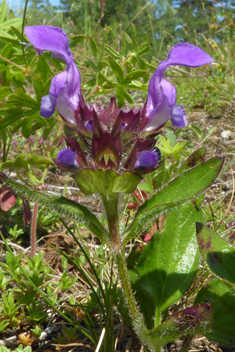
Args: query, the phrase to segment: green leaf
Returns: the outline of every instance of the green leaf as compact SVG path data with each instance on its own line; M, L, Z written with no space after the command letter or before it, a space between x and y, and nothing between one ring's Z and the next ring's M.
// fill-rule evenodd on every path
M138 278L135 282L133 289L137 296L137 300L145 316L145 309L146 299L150 299L154 303L147 314L149 320L146 322L148 327L152 328L154 311L154 305L156 308L155 318L157 322L161 321L161 314L163 310L181 298L189 288L196 274L200 257L200 253L197 244L195 226L195 222L202 218L202 214L201 210L197 210L191 202L187 202L177 207L169 213L164 223L164 230L160 233L156 233L148 244L144 249L142 254L135 267L134 270ZM143 301L142 295L143 291L146 295Z
M98 48L93 38L91 37L89 37L90 46L93 54L95 56L93 57L97 59L99 52Z
M104 44L104 47L107 52L114 58L118 60L123 60L123 56L116 51L110 46L106 44Z
M119 109L120 108L124 105L126 99L130 104L131 104L135 103L134 102L131 96L124 87L125 86L119 85L118 86L116 92L116 97L118 105Z
M165 137L163 136L161 136L161 140L162 146L159 146L160 150L163 154L170 155L176 154L180 152L183 148L185 146L186 142L179 143L179 142L174 145L171 145L170 139L165 139Z
M23 137L27 139L29 138L31 133L32 125L33 116L30 116L27 120L26 122L25 120L23 126L22 124L22 129L21 129Z
M122 82L123 85L130 83L134 80L137 80L145 76L147 72L146 70L136 70L131 72L126 75Z
M221 278L229 281L235 284L235 248L228 244L226 241L219 237L219 235L205 227L202 223L198 222L196 225L198 242L201 253L206 263L211 270L217 275Z
M3 0L1 4L0 11L0 23L3 23L7 17L7 5L5 0Z
M180 202L190 199L203 192L207 188L208 188L218 175L222 167L224 161L224 157L214 157L209 159L201 164L183 173L170 182L161 190L143 204L138 210L132 223L123 235L125 239L124 244L125 244L137 234L142 232L150 222L154 220L156 216L170 209Z
M2 31L0 31L4 33L4 35L2 36L0 36L0 39L4 42L8 43L12 43L14 46L15 47L20 45L22 44L20 44L18 39L13 39L13 37L11 36L7 36L9 37L3 36L7 34L6 33Z
M85 35L76 35L69 37L69 42L70 48L72 48L76 46L77 44L81 42L87 38Z
M120 64L111 57L109 57L109 62L110 66L118 81L122 81L124 77L124 73L122 68Z
M19 41L23 40L22 39L22 36L21 31L17 28L13 26L11 26L11 29L18 38L19 39L18 44L18 45L22 47L22 43L21 45Z
M136 31L135 27L133 23L131 23L130 28L131 28L132 40L134 51L138 50L137 49L137 47L138 43L137 45L136 35Z
M132 46L132 44L133 44L131 39L129 35L125 32L123 32L123 36L125 39L127 43L127 44Z
M140 56L143 55L147 54L151 49L150 45L148 41L145 41L145 42L141 44L138 48L136 52L136 55Z
M49 78L50 76L54 74L49 65L48 62L44 56L39 56L37 63L37 64L36 68L34 72L35 74L39 74L45 83Z
M0 101L1 101L7 98L12 92L10 88L11 87L8 87L4 86L6 87L1 87L0 90Z
M173 146L176 144L176 137L175 133L171 130L167 128L166 130L166 134L167 140L168 138Z
M33 83L36 96L38 102L41 103L41 99L44 93L44 90L45 86L43 81L41 77L37 76L36 75L33 79Z
M156 67L155 66L150 64L147 60L142 58L138 56L137 55L137 59L136 57L139 66L141 70L142 69L147 69L147 68L151 70L156 71Z
M221 280L217 279L207 284L207 287L202 288L199 292L196 298L195 303L205 302L206 301L210 302L213 311L213 315L212 326L210 331L204 335L210 339L218 342L224 345L235 345L235 325L234 321L235 311L235 286L228 282Z
M77 183L82 192L88 195L90 194L97 193L107 194L112 193L131 193L134 191L138 184L142 179L142 177L138 175L131 171L125 171L123 175L120 175L113 171L107 170L97 170L93 171L89 169L83 169L74 175L73 177Z
M28 116L31 118L42 120L39 114L40 108L40 103L35 100L23 92L23 88L19 88L16 93L10 95L7 101L2 105L2 109L0 111L0 115L3 115L4 117L0 122L0 130L9 126L13 123L19 120L20 118Z
M189 169L197 165L202 161L204 161L205 156L206 152L206 148L204 146L194 151L187 159L181 167L180 166L179 173L180 173Z
M92 213L85 207L76 202L63 197L52 196L48 196L38 192L30 189L14 181L7 177L4 173L0 172L0 178L1 182L4 182L19 195L33 202L37 202L38 203L50 211L60 215L67 218L79 221L93 232L96 237L108 244L110 244L108 240L109 236L107 231L101 224L94 214Z
M22 19L20 18L13 18L15 19L10 19L0 24L0 30L10 30L8 29L12 26L16 26L18 27L22 25Z
M6 319L4 319L4 320L0 322L0 332L4 330L5 330L6 327L10 324L10 320ZM2 352L4 351L3 348L4 347L6 352L10 352L10 350L3 346L1 346Z
M146 340L155 348L162 346L186 334L188 335L203 334L210 330L212 322L212 310L210 305L206 303L202 303L185 309L176 313L172 315L164 322L158 327L150 331L145 331L142 329L139 333L140 337L142 337L146 342Z
M10 9L9 14L9 18L11 19L15 18L15 15L12 9Z
M5 58L9 59L11 55L12 51L13 45L12 43L9 43L5 45L1 52L1 55ZM0 60L4 62L1 58Z

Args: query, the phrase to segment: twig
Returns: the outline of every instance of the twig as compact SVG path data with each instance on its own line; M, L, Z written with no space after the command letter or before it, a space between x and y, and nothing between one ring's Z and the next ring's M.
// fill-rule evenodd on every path
M26 248L26 249L21 246L11 242L8 242L8 246L9 245L14 248L15 248L23 252L25 252L29 249ZM0 240L0 244L5 244L4 241Z
M104 327L101 333L99 341L96 349L95 352L99 352L101 346L104 336L105 332L105 328Z

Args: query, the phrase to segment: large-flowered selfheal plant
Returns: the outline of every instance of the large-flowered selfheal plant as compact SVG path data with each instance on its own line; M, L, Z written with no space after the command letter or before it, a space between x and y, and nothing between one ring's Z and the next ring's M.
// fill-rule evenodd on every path
M176 104L177 97L175 87L164 79L164 73L167 68L175 65L196 67L211 63L213 59L201 49L190 44L178 44L172 48L166 60L161 62L150 81L147 100L142 109L122 110L118 108L114 96L108 108L86 104L82 95L80 74L69 48L68 38L60 28L45 26L25 27L25 33L39 55L47 50L52 52L53 57L62 59L66 65L66 69L52 78L49 94L41 99L41 115L46 118L51 116L56 108L65 124L64 137L68 147L58 152L56 164L71 173L84 194L100 193L103 202L107 223L107 228L102 225L97 217L85 207L64 198L49 197L25 189L25 194L31 199L74 219L81 219L98 238L108 246L114 257L119 273L120 282L134 329L149 351L159 351L162 346L176 338L184 335L205 334L211 329L212 309L209 303L200 303L178 311L173 315L168 314L167 308L179 300L190 287L196 274L200 256L196 238L195 223L203 221L199 202L189 201L207 188L217 176L223 163L223 158L215 157L200 164L203 149L192 154L179 171L179 176L167 184L139 207L134 217L125 229L121 231L118 201L121 193L132 193L146 174L156 170L161 162L161 156L154 137L159 130L170 118L174 126L181 128L187 125L186 115L183 107ZM146 246L142 253L134 252L134 259L131 265L129 257L126 264L125 245L143 231L164 212L168 212L162 233L156 233ZM10 180L6 176L0 175L8 186L24 193L24 189Z

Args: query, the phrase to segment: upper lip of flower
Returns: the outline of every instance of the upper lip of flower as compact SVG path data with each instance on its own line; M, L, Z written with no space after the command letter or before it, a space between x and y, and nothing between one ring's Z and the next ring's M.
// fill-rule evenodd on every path
M183 66L196 67L211 63L214 59L211 57L201 49L190 44L182 43L173 47L169 53L167 60L161 62L150 81L149 86L146 107L148 117L148 121L142 131L146 132L153 131L157 128L166 123L170 116L172 117L172 123L177 127L183 127L187 125L187 121L183 107L177 108L176 107L175 112L177 111L177 118L175 118L173 108L176 102L176 90L174 86L163 78L166 69L171 66Z
M56 106L59 113L66 116L68 123L75 123L74 112L76 110L79 100L81 80L79 71L74 61L73 56L69 48L69 44L68 39L64 32L60 28L48 26L25 26L25 32L29 40L33 45L40 56L44 50L52 51L53 52L52 56L62 59L67 65L66 70L53 77L48 95L43 97L41 103L41 116L46 117L50 117L54 112Z

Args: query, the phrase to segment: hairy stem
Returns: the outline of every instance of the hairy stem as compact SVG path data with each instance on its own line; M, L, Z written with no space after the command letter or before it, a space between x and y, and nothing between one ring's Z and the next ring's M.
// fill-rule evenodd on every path
M102 198L105 209L108 224L111 243L113 248L120 248L121 243L120 240L119 226L118 209L118 202L119 194L117 193L112 193L110 194L102 194Z
M137 305L131 285L127 269L125 257L125 254L123 250L120 250L120 251L116 253L116 260L118 267L119 274L122 285L122 288L124 292L130 313L131 318L134 320L139 317L140 317L140 313L138 309Z
M111 243L118 268L119 274L123 289L130 312L131 318L136 319L140 315L131 285L127 269L125 257L125 250L122 248L120 235L119 230L118 204L119 197L119 193L111 193L109 194L102 194L102 198L105 209L108 224Z

